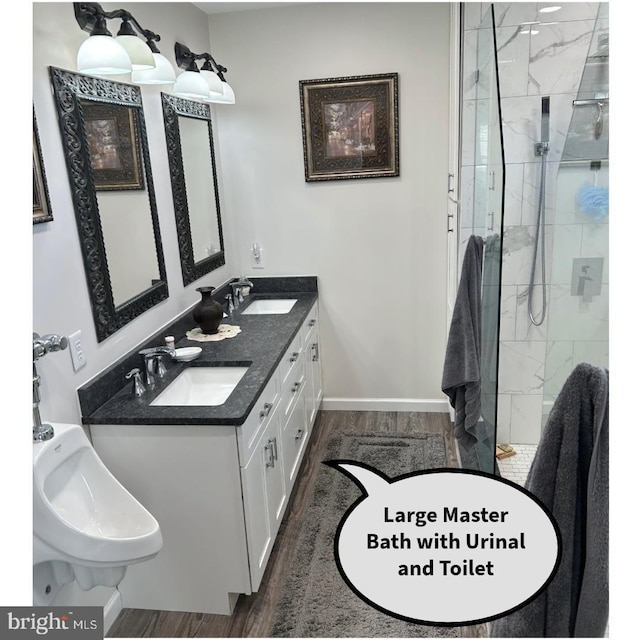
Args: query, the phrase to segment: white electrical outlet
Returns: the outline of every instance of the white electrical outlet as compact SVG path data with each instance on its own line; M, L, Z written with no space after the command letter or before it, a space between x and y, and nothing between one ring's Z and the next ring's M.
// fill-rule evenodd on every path
M254 243L251 249L251 264L252 268L256 269L260 269L264 268L264 264L263 249L259 243Z
M87 363L83 349L81 338L81 329L68 336L69 344L69 348L71 353L71 357L74 369L74 371L77 371L84 367Z

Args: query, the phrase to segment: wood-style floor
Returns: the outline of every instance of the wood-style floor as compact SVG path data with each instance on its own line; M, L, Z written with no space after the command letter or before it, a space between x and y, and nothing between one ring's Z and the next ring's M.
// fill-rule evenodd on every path
M445 438L447 466L458 467L449 415L444 413L322 411L321 411L320 410L286 513L284 517L259 592L249 596L241 595L232 616L132 609L123 609L108 633L108 637L137 638L141 637L190 638L251 637L267 637L281 586L287 573L288 563L294 552L297 532L312 494L329 437L340 430L399 432L420 432L441 434ZM463 628L464 637L486 637L484 626Z

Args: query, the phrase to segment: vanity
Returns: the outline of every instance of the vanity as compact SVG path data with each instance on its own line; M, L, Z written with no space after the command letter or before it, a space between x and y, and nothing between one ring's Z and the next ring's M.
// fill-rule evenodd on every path
M84 424L88 424L95 449L110 471L158 519L165 544L157 558L131 566L119 587L124 607L223 614L231 614L239 595L257 592L296 480L323 394L318 333L318 306L316 278L257 278L251 293L225 323L241 327L237 336L217 342L196 342L186 338L185 331L196 326L189 313L153 337L148 344L162 345L164 335L173 332L177 347L202 346L202 355L192 362L167 364L167 375L138 399L133 395L130 382L124 384L124 374L132 364L139 367L137 352L127 355L102 376L78 390ZM153 404L187 368L237 368L242 375L221 405L181 405Z

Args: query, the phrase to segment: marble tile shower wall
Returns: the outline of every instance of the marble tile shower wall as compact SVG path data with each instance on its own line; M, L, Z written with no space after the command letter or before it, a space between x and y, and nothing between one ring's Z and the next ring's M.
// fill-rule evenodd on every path
M505 164L505 188L499 373L498 378L498 442L537 443L546 413L573 367L582 360L608 367L608 220L596 223L576 209L576 192L585 179L585 171L572 173L559 165L595 24L599 3L564 3L561 10L550 14L537 11L545 4L529 3L494 3ZM491 98L490 83L494 82L490 3L468 3L464 5L463 97L460 201L461 257L470 234L488 235L486 202L488 167L484 153L486 133L480 124L487 122ZM534 144L540 140L541 96L550 96L550 149L547 157L546 232L548 311L546 319L539 328L530 323L526 307L534 245L540 178L540 159L534 155ZM574 258L604 257L601 292L586 304L570 292ZM599 184L608 184L607 167L599 171ZM534 297L534 310L539 309L540 297Z

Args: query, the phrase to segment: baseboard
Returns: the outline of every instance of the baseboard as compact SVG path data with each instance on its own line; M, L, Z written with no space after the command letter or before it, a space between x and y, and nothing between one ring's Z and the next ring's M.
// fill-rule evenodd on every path
M113 593L104 607L104 629L103 629L105 637L110 628L113 624L123 608L122 600L120 592L115 588Z
M449 402L445 399L440 400L432 399L375 398L330 398L326 397L322 399L321 409L328 411L386 411L409 412L428 412L447 413L449 408Z

